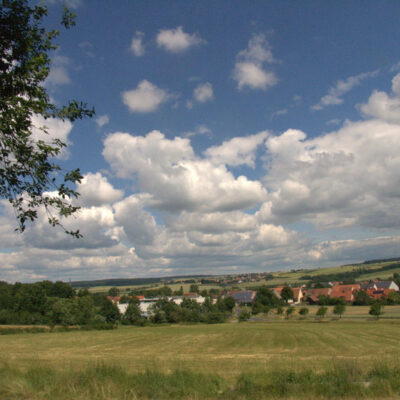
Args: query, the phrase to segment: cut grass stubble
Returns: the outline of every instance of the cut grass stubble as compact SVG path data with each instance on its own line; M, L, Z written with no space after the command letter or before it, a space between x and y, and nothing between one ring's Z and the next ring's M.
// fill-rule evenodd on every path
M125 327L112 331L65 332L9 335L0 336L0 399L179 399L208 399L316 398L342 398L346 392L346 398L383 397L400 397L400 356L399 323L391 321L365 321L361 322L335 321L324 323L305 321L283 321L268 323L231 323L216 325L170 325L143 328Z

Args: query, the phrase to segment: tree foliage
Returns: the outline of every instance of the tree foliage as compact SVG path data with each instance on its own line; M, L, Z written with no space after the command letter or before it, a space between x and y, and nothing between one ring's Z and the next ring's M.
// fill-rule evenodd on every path
M284 286L281 292L281 298L287 303L291 298L292 300L294 295L291 288L287 286Z
M79 194L71 187L82 178L79 169L64 172L54 160L67 144L58 139L45 140L35 139L32 133L34 116L39 116L47 120L56 118L62 120L74 121L86 117L91 117L94 113L94 109L88 109L87 105L73 100L61 107L56 106L50 99L44 83L50 71L51 60L50 53L58 47L54 42L59 33L58 29L48 31L42 24L48 8L42 3L31 7L27 0L0 0L0 198L7 199L13 207L18 223L18 231L24 231L27 221L34 221L38 216L38 210L42 208L46 210L49 224L62 226L61 219L74 213L80 208L71 204L71 200ZM74 16L65 8L61 23L66 29L74 25ZM64 231L76 237L81 237L79 231ZM46 126L38 127L44 134L48 133Z
M373 316L377 319L383 314L383 308L381 304L379 303L373 303L370 307L369 314Z
M319 307L316 313L316 316L321 319L324 318L328 310L328 308L324 306L320 306L322 307Z
M346 309L346 305L341 303L339 303L335 305L333 309L333 313L337 315L341 318L343 313L344 313Z

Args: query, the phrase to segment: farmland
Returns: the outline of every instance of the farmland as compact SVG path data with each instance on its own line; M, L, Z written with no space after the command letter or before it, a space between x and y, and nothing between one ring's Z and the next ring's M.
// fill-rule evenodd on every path
M270 287L282 285L293 285L298 286L307 284L312 279L319 277L321 281L326 280L331 280L332 276L346 274L356 273L355 281L366 281L376 279L384 280L389 279L396 273L400 274L400 262L397 258L393 260L382 260L374 262L366 262L358 264L335 266L326 268L308 269L295 269L288 271L280 271L268 273L253 274L255 279L248 280L245 275L213 276L207 277L216 281L215 284L201 284L201 278L188 276L176 278L159 278L158 282L153 282L146 284L124 284L122 279L120 284L112 284L106 285L104 280L100 285L95 281L86 283L91 293L107 293L111 287L116 286L120 289L121 293L127 293L131 290L136 290L159 289L167 285L173 291L177 291L182 287L185 292L189 292L191 283L198 285L200 290L240 288L238 289L254 289L263 285ZM77 284L72 285L77 288L82 287ZM231 283L221 283L227 281Z
M318 322L311 318L305 321L271 320L267 322L232 323L212 325L164 325L156 327L122 327L113 331L70 332L6 335L0 336L0 354L1 376L6 376L5 370L28 371L39 368L51 370L55 373L68 374L72 371L86 371L94 366L102 365L120 369L125 374L137 374L152 371L168 376L179 371L217 376L227 385L235 385L243 374L249 374L253 377L278 371L290 371L296 375L306 370L316 374L335 369L357 368L361 371L369 371L377 365L384 365L386 369L397 368L400 358L399 322L395 320L372 321L364 315L364 319ZM0 380L0 392L11 384Z

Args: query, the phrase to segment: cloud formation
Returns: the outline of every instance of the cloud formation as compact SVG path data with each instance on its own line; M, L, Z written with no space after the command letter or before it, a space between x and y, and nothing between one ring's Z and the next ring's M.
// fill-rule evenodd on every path
M77 186L77 190L80 194L79 203L85 206L85 207L98 206L107 204L111 204L119 200L123 197L123 191L114 188L109 182L107 178L103 176L99 171L95 173L89 173L85 174L82 180Z
M238 90L245 88L266 90L271 87L277 84L278 80L274 72L265 70L264 63L273 63L275 60L272 54L271 47L264 34L257 34L252 37L249 42L247 48L238 53L236 62L233 73L233 78L237 83Z
M143 113L147 113L156 111L160 105L168 100L170 96L167 91L159 88L157 86L146 80L142 80L138 85L136 89L129 90L122 93L122 97L124 104L128 107L131 112Z
M57 55L52 59L50 71L45 81L45 86L50 87L54 87L60 85L66 85L71 83L71 79L69 75L67 67L70 63L69 58L61 55Z
M343 103L343 96L357 86L360 85L363 80L377 76L379 71L373 71L364 73L354 76L352 76L344 80L339 80L334 86L329 89L328 93L321 98L319 102L311 107L312 110L321 110L328 106L338 105Z
M68 138L73 126L71 122L67 120L63 121L59 119L55 118L51 118L45 119L40 115L34 114L31 119L32 123L31 135L31 139L34 143L40 140L47 144L52 145L54 140L59 140L67 145L71 144ZM69 150L67 147L63 147L57 157L58 158L65 159L69 157Z
M224 164L216 164L207 159L196 157L188 139L176 137L172 140L168 139L159 131L153 131L144 137L133 136L126 133L115 133L107 137L104 143L103 155L115 173L122 178L137 179L137 184L141 192L149 195L148 205L154 208L175 212L184 210L209 212L214 211L226 211L254 207L265 197L266 193L259 182L250 180L243 176L235 177L229 172Z
M143 43L144 33L139 31L136 31L135 35L132 39L130 48L134 55L138 57L144 56L145 52L145 47Z
M100 128L109 123L110 120L108 115L106 114L104 114L95 119L96 124L100 127Z
M197 46L206 42L195 34L189 34L184 32L182 26L178 26L178 27L174 29L170 29L160 30L156 38L157 45L161 48L168 52L173 53L180 53L185 51L192 47Z
M393 78L392 83L392 94L388 94L382 91L374 91L370 97L368 103L361 105L360 109L366 115L382 119L391 122L396 123L400 123L400 73Z
M369 120L358 122L349 122L337 131L315 138L308 139L305 133L298 130L288 130L279 136L267 138L266 142L268 166L264 182L269 194L268 200L260 210L260 216L264 222L274 221L291 222L303 220L308 221L320 228L359 227L382 228L393 228L399 225L400 219L393 216L400 215L400 207L398 201L400 192L397 188L400 183L400 179L396 171L400 163L398 152L398 138L400 134L400 126L379 120Z
M78 202L83 207L76 218L62 219L67 229L80 229L85 238L76 240L48 226L46 212L40 212L38 222L28 227L24 235L14 234L15 217L7 201L0 202L3 211L0 217L0 243L10 251L0 253L0 274L5 280L72 279L99 277L122 277L200 273L228 273L236 271L270 270L303 266L320 266L359 261L370 258L398 257L400 216L400 126L386 100L381 102L373 91L367 103L359 107L367 118L356 121L347 121L330 132L310 137L300 129L289 129L279 133L263 131L250 135L231 138L197 152L188 137L170 137L159 131L152 131L142 136L119 132L110 133L104 140L103 157L110 167L110 171L87 173L76 189L82 194ZM54 121L51 134L66 140L73 125L54 120L43 121L35 119L37 125ZM391 94L380 92L393 103L400 95L400 77L400 73L393 78ZM354 239L332 239L337 232L343 232ZM207 133L207 126L198 126L195 131ZM303 229L294 231L299 224Z
M200 103L204 103L213 100L214 96L212 83L207 82L206 83L200 84L194 89L193 96L196 101Z
M210 147L205 151L205 155L214 163L219 164L225 164L231 166L235 166L246 165L253 168L255 167L256 150L265 140L270 135L266 130L257 134L244 137L233 138L224 142L220 145Z

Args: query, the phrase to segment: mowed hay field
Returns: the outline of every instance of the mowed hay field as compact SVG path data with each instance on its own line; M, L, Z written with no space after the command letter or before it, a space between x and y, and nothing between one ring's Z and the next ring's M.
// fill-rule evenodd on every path
M121 366L128 371L135 372L153 368L166 373L176 369L188 369L192 371L214 373L228 379L233 378L243 372L275 369L289 366L295 370L304 368L323 369L332 364L333 360L359 361L368 366L383 360L396 363L400 360L400 323L387 321L368 321L360 322L338 321L323 322L305 321L281 321L260 323L230 323L214 325L168 325L156 327L124 327L111 331L93 331L6 335L0 336L0 361L16 367L27 368L33 365L39 365L56 369L71 368L78 369L100 361Z
M61 400L155 399L268 399L273 398L316 399L400 398L400 322L387 320L373 321L334 321L319 322L309 321L282 321L230 323L214 325L171 325L144 327L124 327L111 331L81 331L0 335L0 399L63 399Z

